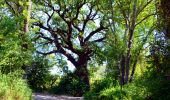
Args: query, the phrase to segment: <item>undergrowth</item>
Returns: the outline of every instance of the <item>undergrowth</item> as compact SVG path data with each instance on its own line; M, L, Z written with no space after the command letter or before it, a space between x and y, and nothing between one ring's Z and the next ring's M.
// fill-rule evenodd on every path
M22 76L18 76L16 73L12 73L5 75L7 74L1 74L0 72L0 89L1 87L0 92L0 100L31 100L32 98L32 93L31 89L29 89L26 83L27 82L20 77Z

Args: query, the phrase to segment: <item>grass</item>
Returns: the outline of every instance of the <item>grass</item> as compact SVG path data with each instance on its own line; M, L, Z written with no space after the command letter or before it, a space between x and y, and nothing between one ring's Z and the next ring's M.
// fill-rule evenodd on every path
M1 74L0 72L0 96L1 100L31 100L32 98L32 93L31 89L29 89L26 83L26 81L19 77L18 77L14 74L7 74L9 75Z

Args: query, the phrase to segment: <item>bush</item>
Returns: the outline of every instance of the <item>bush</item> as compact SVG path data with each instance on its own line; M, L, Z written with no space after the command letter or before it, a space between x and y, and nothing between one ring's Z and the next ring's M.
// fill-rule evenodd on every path
M95 80L93 84L92 82L91 89L92 91L96 93L100 91L110 87L113 86L113 80L110 78L103 78L105 79Z
M32 98L32 93L30 89L28 87L26 83L26 81L21 78L20 79L16 73L12 73L11 75L11 73L7 75L3 74L0 73L0 98L2 100L31 100Z
M129 100L127 98L127 91L126 91L122 89L120 88L122 87L117 86L116 87L112 87L104 90L100 92L100 94L98 98L101 100L127 100L125 99Z
M60 79L60 81L58 85L53 87L52 86L51 92L55 93L56 94L62 94L75 96L79 96L85 93L86 92L85 89L85 84L83 84L80 80L74 73L70 72L68 73Z
M31 66L28 66L24 69L26 72L25 76L30 87L30 88L36 92L41 92L46 90L50 87L50 83L52 79L53 81L53 77L50 73L50 71L49 71L52 66L52 64L49 64L49 63L48 59L41 57L38 56L34 58L32 62Z
M89 92L85 93L84 97L85 99L86 100L97 100L100 94L100 91L102 91L113 86L114 85L118 84L117 83L115 80L115 82L110 78L104 78L102 79L92 80L91 86L91 90Z
M87 94L83 96L85 96L85 100L144 100L147 96L148 92L146 88L143 87L138 85L135 83L131 83L127 85L124 85L122 88L121 86L117 84L118 85L113 85L109 87L107 86L106 86L107 88L102 89L98 91L90 91L89 93L85 93Z
M151 80L149 80L150 78L149 79L148 77L148 81L146 76L142 77L142 76L135 80L133 82L128 84L121 87L115 80L115 82L110 78L105 78L101 80L95 81L93 84L92 82L91 91L85 94L84 96L85 100L143 100L150 96L153 91L149 91L150 88L151 90L151 86L152 86L156 87L156 83L150 83L155 81ZM154 82L158 82L157 80Z
M110 86L106 85L110 83L109 81L105 81L106 79L100 82L97 82L97 81L91 85L93 86L92 90L84 95L85 100L170 100L170 81L166 80L165 78L160 75L158 76L155 74L152 73L148 74L149 73L145 74L144 75L139 77L131 83L128 84L123 86L122 89L118 84L116 85L112 85ZM107 88L103 88L105 83L106 87ZM97 86L96 82L97 83L99 84Z

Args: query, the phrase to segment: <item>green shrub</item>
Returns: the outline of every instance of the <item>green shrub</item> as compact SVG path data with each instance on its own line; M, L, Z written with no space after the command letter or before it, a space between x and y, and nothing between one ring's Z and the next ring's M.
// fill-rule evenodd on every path
M67 95L78 96L84 94L86 92L85 89L85 83L84 85L81 81L74 73L70 72L71 73L68 73L60 79L60 81L58 85L53 87L52 86L51 92L57 94L63 94Z
M32 93L30 89L28 87L26 83L26 81L21 78L18 77L16 73L12 74L14 73L11 74L11 73L7 75L3 74L0 73L0 98L2 100L31 100L32 98Z
M115 82L110 78L105 78L101 80L95 81L92 85L91 83L92 87L91 85L91 91L85 94L84 96L85 100L143 100L148 97L152 93L148 90L149 89L147 88L154 84L151 84L151 81L145 81L147 80L142 78L144 77L141 77L137 79L131 83L128 84L121 87L118 83L118 82L115 81Z
M128 100L127 95L127 91L126 91L122 89L120 88L122 87L117 86L116 87L112 87L104 90L100 92L100 94L98 98L100 100Z
M95 81L91 86L91 90L96 93L101 91L102 90L103 90L112 86L113 84L113 80L110 78L106 78L99 80L95 80Z
M91 90L88 92L84 94L84 96L85 100L97 100L100 94L100 91L102 91L113 86L114 85L118 84L117 83L115 80L115 82L110 78L104 78L102 79L92 80L91 86Z

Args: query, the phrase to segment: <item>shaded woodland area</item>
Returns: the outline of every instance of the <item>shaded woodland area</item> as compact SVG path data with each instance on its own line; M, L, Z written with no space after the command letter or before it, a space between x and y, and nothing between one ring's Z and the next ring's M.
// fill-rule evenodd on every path
M85 100L170 100L170 16L170 0L0 0L0 88L0 99L5 100L28 100L32 99L32 93L47 93L57 95L66 95L78 97L84 97Z

